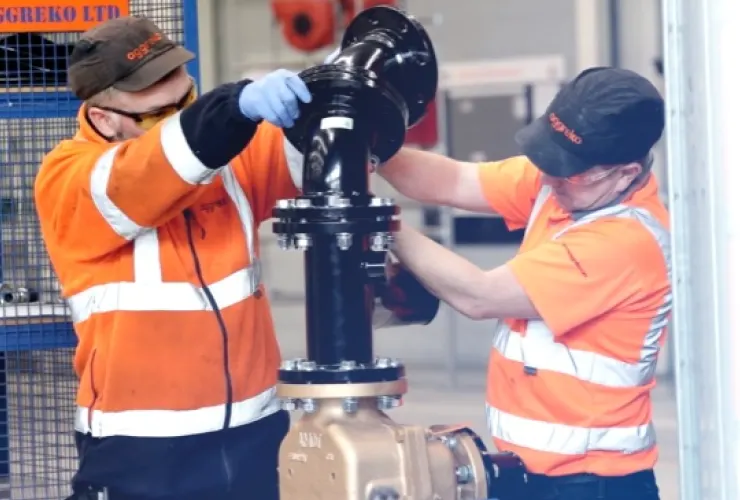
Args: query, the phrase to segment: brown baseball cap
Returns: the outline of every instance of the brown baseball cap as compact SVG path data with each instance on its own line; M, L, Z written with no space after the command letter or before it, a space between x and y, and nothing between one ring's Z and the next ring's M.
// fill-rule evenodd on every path
M85 32L75 46L70 56L68 72L69 87L78 98L85 100L106 89L112 87L122 91L131 92L141 91L153 85L179 67L194 59L195 55L170 39L157 25L147 18L130 16L112 19Z

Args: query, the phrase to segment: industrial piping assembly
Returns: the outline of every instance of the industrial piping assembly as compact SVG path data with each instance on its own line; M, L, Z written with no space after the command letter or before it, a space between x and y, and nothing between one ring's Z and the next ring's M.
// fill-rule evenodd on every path
M297 199L281 200L273 212L278 221L272 226L281 247L305 251L307 358L283 362L279 375L278 393L287 409L304 411L281 445L279 463L282 500L456 500L521 499L526 481L525 468L514 454L489 454L481 438L466 427L401 425L390 419L384 412L399 405L407 389L404 366L395 360L373 356L373 328L412 323L428 324L435 317L440 303L413 276L392 260L389 250L393 232L399 230L398 207L389 199L376 198L369 190L369 165L384 163L402 147L407 129L421 119L437 91L438 72L435 51L424 29L416 20L395 8L382 6L363 11L348 26L339 56L332 62L300 73L313 95L312 103L303 106L297 125L284 131L289 141L304 154L303 193Z

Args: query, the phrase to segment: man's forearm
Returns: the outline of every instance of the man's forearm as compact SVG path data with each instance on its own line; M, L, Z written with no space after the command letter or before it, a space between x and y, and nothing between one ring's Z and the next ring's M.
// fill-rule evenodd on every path
M393 252L402 264L408 268L425 286L433 294L462 314L475 319L482 315L481 301L482 291L485 287L485 272L477 266L433 241L429 238L410 228L405 227L394 235L395 239Z
M402 148L397 154L381 166L376 172L382 177L403 195L418 201L425 202L429 202L427 190L423 189L423 182L419 182L424 176L425 165L428 165L429 154L425 152L408 148Z
M378 173L403 195L426 204L441 205L481 212L491 212L491 207L482 190L479 174L480 166L475 163L457 161L439 154L406 148L402 148L396 155L378 169Z
M209 168L216 169L226 165L244 149L255 134L258 124L244 116L239 109L238 101L240 93L246 85L252 84L250 79L221 85L203 95L181 113L180 120L184 136L190 148L203 165Z
M408 148L402 148L394 157L380 167L377 172L398 191L405 196L420 202L434 204L443 204L447 198L444 186L450 189L458 184L459 171L457 161L439 154Z
M430 292L462 314L472 319L513 318L529 319L540 317L531 301L509 268L505 265L486 271L413 229L404 226L395 236L393 252L402 264L421 281Z

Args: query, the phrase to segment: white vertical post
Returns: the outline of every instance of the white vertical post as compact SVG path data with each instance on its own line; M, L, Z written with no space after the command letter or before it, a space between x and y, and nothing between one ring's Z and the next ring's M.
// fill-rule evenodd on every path
M207 92L221 83L221 58L219 52L219 31L218 20L219 9L223 7L221 0L197 0L198 18L198 36L199 46L198 61L200 69L200 89L201 93Z
M735 0L663 0L666 91L668 107L667 145L668 149L668 174L672 222L675 311L674 324L680 451L682 500L737 500L740 496L740 192L740 144L738 120L740 113L740 70L731 61L740 42L740 3Z
M609 57L609 46L610 42L608 16L606 1L584 0L574 0L574 9L576 33L576 47L575 68L571 67L568 76L572 76L589 67L607 65Z

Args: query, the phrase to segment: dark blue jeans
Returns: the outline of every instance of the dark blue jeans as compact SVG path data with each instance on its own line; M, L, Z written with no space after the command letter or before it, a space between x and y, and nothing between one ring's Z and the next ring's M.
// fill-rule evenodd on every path
M97 491L106 487L110 500L278 500L278 450L289 426L289 415L284 410L253 423L232 429L205 434L171 438L145 438L115 437L99 439L77 434L77 443L81 465L71 483L76 493L71 499L97 499Z
M530 474L529 481L531 492L530 500L659 500L659 492L654 472L650 470L639 472L625 476L607 477L590 474L582 474L554 477Z

